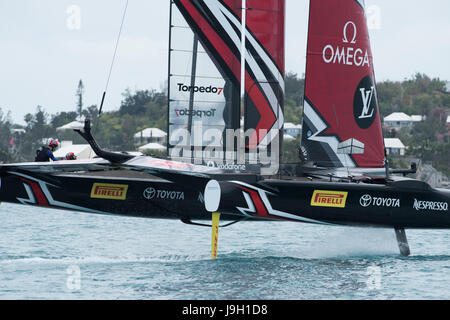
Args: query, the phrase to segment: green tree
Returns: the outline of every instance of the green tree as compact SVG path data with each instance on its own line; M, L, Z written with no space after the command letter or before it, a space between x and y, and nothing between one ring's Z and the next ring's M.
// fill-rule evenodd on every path
M296 124L300 124L302 120L302 109L304 97L304 86L305 84L304 79L298 77L297 73L288 72L285 79L285 90L284 113L285 121L290 122Z
M12 126L10 118L10 114L4 115L3 111L0 108L0 162L5 163L11 162L16 159L14 153L14 149L16 142L11 132Z

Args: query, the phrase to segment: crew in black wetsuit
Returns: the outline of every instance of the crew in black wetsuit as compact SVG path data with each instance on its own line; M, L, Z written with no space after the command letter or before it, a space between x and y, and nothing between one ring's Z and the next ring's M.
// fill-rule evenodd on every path
M49 162L50 160L54 161L58 161L60 159L55 158L53 154L53 153L59 145L58 141L52 138L48 140L48 146L43 146L38 149L36 153L35 163L36 162Z

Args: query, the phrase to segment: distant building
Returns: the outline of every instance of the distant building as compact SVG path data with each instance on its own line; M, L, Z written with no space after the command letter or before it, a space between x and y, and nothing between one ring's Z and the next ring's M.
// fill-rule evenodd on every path
M302 129L302 125L299 125L287 122L287 123L284 124L284 134L293 137L295 140L300 134L301 136Z
M285 141L291 141L296 139L292 136L288 134L284 134L283 139Z
M26 130L24 129L11 129L11 133L14 134L25 134L26 132Z
M398 156L404 156L406 152L406 147L399 138L387 138L385 139L384 140L385 146L387 153L387 155Z
M158 143L150 143L143 146L139 147L139 151L142 152L146 151L144 150L155 151L166 151L167 149L166 147Z
M450 81L447 81L446 84L445 88L446 92L450 93Z
M160 129L156 128L148 128L139 132L134 135L135 144L139 145L140 144L157 143L162 144L166 143L167 133Z
M394 129L399 130L403 128L410 128L415 124L421 122L425 120L425 117L420 115L414 115L410 116L404 113L400 112L396 112L391 114L384 118L384 125L387 127L393 128Z

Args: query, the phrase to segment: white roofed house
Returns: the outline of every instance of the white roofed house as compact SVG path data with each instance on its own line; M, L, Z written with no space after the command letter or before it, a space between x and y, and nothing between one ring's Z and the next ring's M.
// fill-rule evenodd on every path
M134 135L134 140L136 145L140 145L144 144L153 143L164 144L166 141L167 137L167 133L160 129L156 128L149 128L142 130Z
M139 151L141 152L145 152L146 150L151 151L158 151L163 152L167 150L167 147L164 146L158 143L150 143L143 146L139 147Z
M411 117L404 113L400 112L396 112L389 115L384 118L384 125L388 127L391 127L395 129L400 129L406 127L411 127L412 125L412 121Z
M396 156L404 156L406 152L406 147L399 138L387 138L385 139L384 139L386 151L387 151L387 155Z
M301 135L302 129L302 125L293 124L293 123L286 122L284 125L284 134L285 136L288 135L294 138L295 139L299 136ZM285 137L285 141L286 139L288 137Z
M425 120L425 117L420 115L414 115L410 116L402 112L396 112L389 115L384 118L384 126L392 128L396 130L399 130L403 128L410 128L415 124L421 122Z

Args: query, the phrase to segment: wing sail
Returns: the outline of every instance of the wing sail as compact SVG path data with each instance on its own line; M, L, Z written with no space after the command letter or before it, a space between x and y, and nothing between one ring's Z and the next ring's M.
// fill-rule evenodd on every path
M201 157L204 164L208 154L199 154L190 151L201 151L213 147L222 151L222 158L227 161L231 160L241 163L259 164L258 149L271 150L271 144L278 139L277 147L280 147L280 131L283 125L284 71L284 20L285 0L277 0L261 1L247 0L246 17L246 24L243 26L243 0L200 0L196 1L172 0L169 85L169 156L179 157L180 149L187 150L190 155L180 157L196 159ZM245 153L256 151L256 155L243 157L237 151L245 138ZM241 87L245 94L245 111L241 115ZM227 129L232 130L233 136L227 135ZM255 167L243 165L246 169ZM212 140L212 136L222 138ZM245 118L241 124L241 117Z
M265 1L247 0L246 5L245 64L245 131L254 130L254 134L250 137L249 146L269 147L275 139L281 151L281 131L284 123L283 104L285 87L284 83L285 67L285 0L269 0Z
M241 31L235 27L231 21L241 21L240 13L241 1L229 0L220 1L208 0L200 1L172 0L169 82L169 156L180 158L203 158L202 154L198 155L191 151L197 150L202 153L205 147L215 146L219 149L223 149L226 129L239 130L240 122L240 94L241 50L240 43ZM221 137L215 141L211 137Z
M323 167L342 167L377 168L383 167L384 159L384 147L375 81L372 55L363 1L349 0L311 0L308 39L302 143L302 152L305 159ZM347 141L358 141L359 148L348 148L343 151Z

